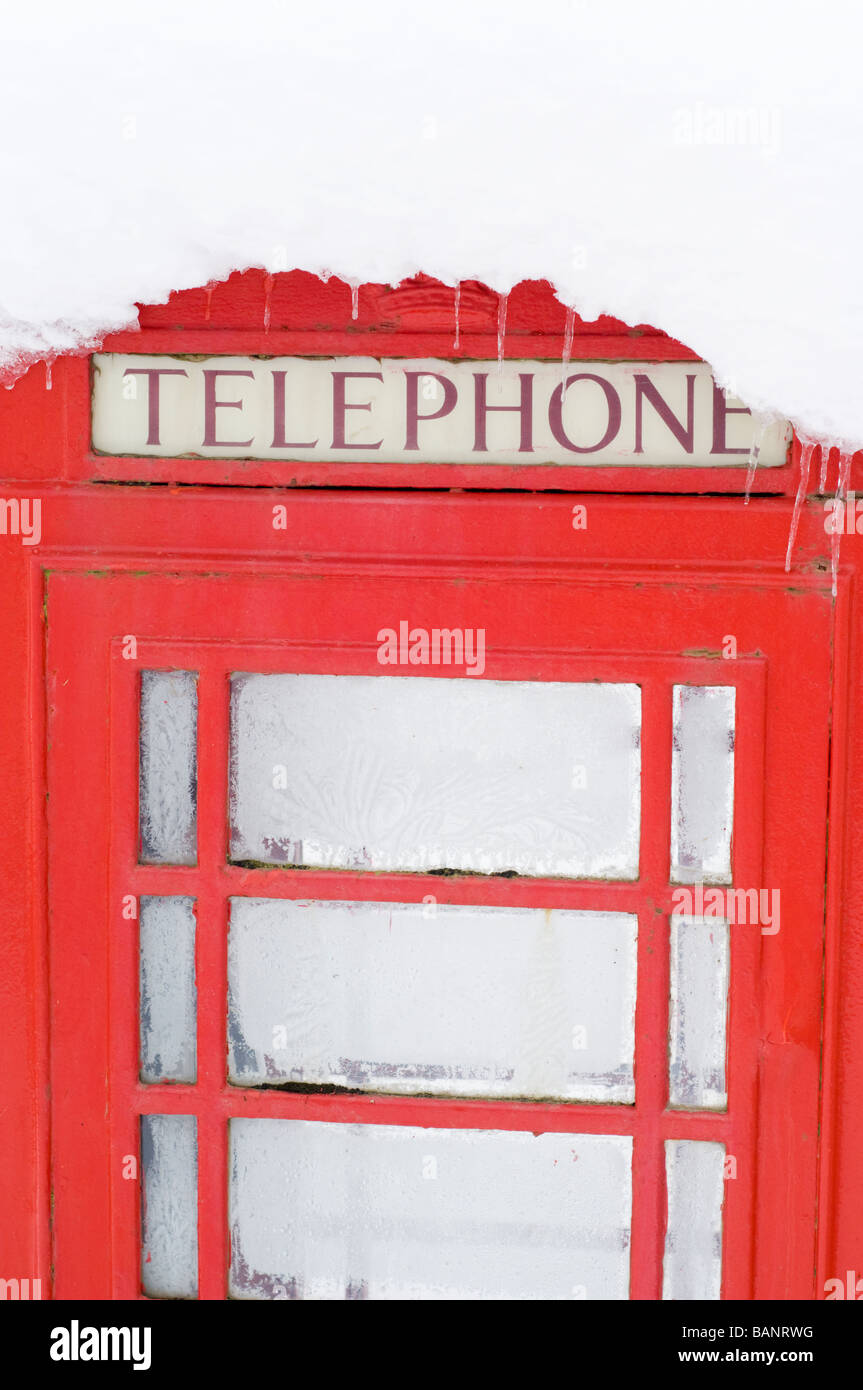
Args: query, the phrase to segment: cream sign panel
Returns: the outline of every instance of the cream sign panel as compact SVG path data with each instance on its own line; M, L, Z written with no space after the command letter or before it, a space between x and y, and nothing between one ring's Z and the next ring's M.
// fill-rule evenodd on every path
M709 367L704 363L576 362L517 361L495 362L361 358L192 358L122 354L93 355L92 443L105 454L432 463L746 467L753 441L760 438L759 467L784 464L790 431L783 422L771 424L764 433L742 403L716 387Z

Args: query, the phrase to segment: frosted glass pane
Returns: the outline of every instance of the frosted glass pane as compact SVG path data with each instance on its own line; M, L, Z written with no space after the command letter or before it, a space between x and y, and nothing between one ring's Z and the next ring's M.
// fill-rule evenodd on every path
M196 674L191 672L156 670L141 673L139 806L141 861L152 863L191 864L196 863L196 748L197 702Z
M232 1081L245 1086L279 1081L387 1091L632 1102L637 917L625 914L412 904L319 902L233 898L229 939L229 1066Z
M152 1297L179 1299L196 1297L198 1285L197 1250L197 1121L193 1115L146 1115L141 1117L141 1144L143 1184L142 1241L142 1285L144 1293Z
M672 1106L692 1108L725 1108L727 1101L725 1076L726 1030L729 966L729 925L725 920L671 915L670 1100Z
M724 1145L712 1142L682 1140L665 1142L668 1218L663 1267L663 1300L718 1300L720 1296L722 1267L722 1209L724 1194Z
M350 1125L266 1119L231 1120L230 1214L232 1233L231 1293L244 1299L624 1299L628 1297L631 1194L631 1138L619 1137Z
M674 730L672 764L671 876L674 882L730 882L734 779L735 687L678 685L674 687Z
M177 1081L194 1082L196 1078L196 1012L194 899L187 897L167 897L145 896L140 899L140 1075L143 1082Z
M634 685L518 682L434 678L295 675L237 675L232 682L232 857L236 860L375 870L464 870L632 879L637 876L639 835L640 737L640 688Z

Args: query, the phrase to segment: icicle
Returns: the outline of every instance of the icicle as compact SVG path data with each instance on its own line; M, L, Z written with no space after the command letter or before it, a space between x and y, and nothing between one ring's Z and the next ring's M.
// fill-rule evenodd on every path
M826 444L821 444L821 460L819 482L819 492L823 494L826 490L827 483L828 465L830 453L830 446Z
M460 305L461 283L459 280L455 287L454 314L454 319L455 335L453 345L453 349L458 351L460 347Z
M351 314L352 320L358 320L358 303L359 283L351 282Z
M793 510L786 554L785 568L786 572L790 570L792 555L798 529L801 511L807 488L811 462L815 447L815 443L805 443L801 445L800 466L800 475Z
M213 294L213 286L207 286L205 292L206 296L205 311L204 317L206 322L210 321L211 315L211 306Z
M497 342L497 353L498 377L502 376L503 359L506 328L506 321L508 298L508 292L499 296Z
M759 416L755 422L755 429L748 460L744 505L749 505L751 490L755 479L759 456L769 424L769 420Z
M45 386L46 390L52 390L52 362L49 360L46 361L46 377Z
M574 332L575 312L574 308L568 307L566 311L566 317L562 358L561 406L565 392L567 376L571 355Z
M837 501L834 508L833 529L831 536L831 588L833 597L837 597L838 581L838 571L841 536L844 524L849 479L853 454L839 452L839 470L837 494Z
M269 332L271 317L271 299L274 283L274 279L273 275L269 274L265 277L264 284L264 314L263 321L265 334Z

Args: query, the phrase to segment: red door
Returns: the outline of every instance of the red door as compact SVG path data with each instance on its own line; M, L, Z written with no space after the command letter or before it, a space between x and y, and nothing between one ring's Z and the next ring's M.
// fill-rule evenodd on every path
M480 514L468 498L333 497L294 508L318 544L279 555L265 494L241 504L227 492L194 505L194 541L175 563L142 573L120 557L97 575L67 557L47 578L48 786L55 1297L320 1297L813 1298L832 611L820 575L791 590L778 578L731 565L635 566L618 538L683 525L683 503L627 504L616 520L617 553L578 564L540 559L545 528L565 528L571 502L508 499ZM520 536L519 559L487 558L494 519ZM244 559L228 552L256 509L261 545Z

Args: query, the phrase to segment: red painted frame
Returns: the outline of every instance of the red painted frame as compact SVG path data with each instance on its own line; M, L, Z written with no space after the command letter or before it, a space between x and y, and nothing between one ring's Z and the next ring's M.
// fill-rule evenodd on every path
M783 666L805 647L814 698L827 716L829 607L813 589L802 612L775 588L688 578L672 586L666 573L644 580L590 571L564 580L501 568L466 584L425 564L382 573L374 560L357 573L260 572L231 563L222 576L54 573L48 583L49 669L66 694L55 712L49 822L65 842L52 864L54 978L69 978L80 950L73 926L84 910L90 929L88 948L108 986L84 1002L77 990L55 999L54 1146L57 1296L134 1297L138 1291L138 1189L121 1178L124 1155L136 1154L138 1113L195 1113L199 1116L200 1296L224 1298L226 1270L227 1114L277 1115L358 1122L629 1133L635 1135L632 1297L659 1298L664 1217L662 1140L667 1137L717 1137L738 1160L738 1177L726 1190L725 1297L807 1296L814 1246L821 938L804 926L821 895L820 854L768 841L762 867L761 841L765 671L771 670L771 717L799 744L808 737ZM640 679L644 691L642 872L639 884L611 884L232 868L226 865L227 678L229 669L292 669L380 674L373 635L395 605L432 625L442 616L464 626L506 624L507 645L488 647L486 678ZM638 908L640 921L635 1106L590 1106L243 1091L225 1084L226 898L233 894L417 900L430 891L441 900L568 907ZM667 926L672 682L734 683L740 687L734 881L744 886L772 882L770 860L785 860L781 891L796 874L790 918L777 939L743 927L733 937L728 1114L667 1111ZM143 1086L137 1082L136 939L118 912L124 894L190 893L198 899L199 1085ZM150 665L199 670L199 868L137 866L137 672ZM808 1068L795 1064L793 1091L778 1095L760 1053L759 1007L775 1018L797 1010ZM706 647L719 622L737 624L746 651L757 651L766 614L779 651L729 662L683 656L684 641ZM783 1197L783 1214L771 1213L770 1188L755 1181L782 1115L783 1149L797 1164ZM769 800L820 796L823 819L826 733L821 732L821 755L787 781L774 769ZM671 656L657 657L642 640L647 631L664 632ZM290 637L272 641L272 613L290 614ZM123 661L121 638L138 635L137 662ZM79 1231L82 1211L99 1238L85 1249ZM684 595L686 623L676 617Z

